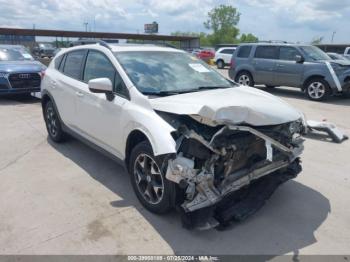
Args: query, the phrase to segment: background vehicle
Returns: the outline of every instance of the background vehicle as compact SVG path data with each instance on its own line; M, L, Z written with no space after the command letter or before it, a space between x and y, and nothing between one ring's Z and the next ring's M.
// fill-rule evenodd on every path
M328 55L318 48L314 46L304 45L256 43L257 44L245 44L239 46L233 55L229 72L230 77L240 84L252 86L256 84L263 84L269 87L283 86L298 87L307 94L309 99L318 101L323 100L332 95L348 93L350 84L350 62L337 60L332 60Z
M347 61L350 60L350 57L347 57L341 54L329 52L327 52L327 55L333 60L343 60Z
M209 61L210 60L214 58L215 56L215 51L212 49L203 49L199 51L196 55L198 58L208 63Z
M39 62L34 60L33 58L23 46L0 45L0 94L22 94L40 91L41 77L46 68L44 65Z
M36 56L42 58L46 57L50 58L54 56L54 52L56 48L50 43L35 43L34 48L33 46L33 51L32 51L35 57Z
M232 57L233 54L236 49L236 47L223 47L221 48L220 48L216 51L214 59L216 64L219 69L223 69L225 66L230 65Z
M198 59L180 50L155 46L125 45L88 45L69 48L57 54L46 71L42 86L42 101L43 113L49 136L53 141L62 142L67 132L113 158L117 158L127 167L135 194L143 205L149 210L156 213L165 213L175 206L184 212L182 217L189 227L210 228L218 224L214 218L214 213L219 214L237 201L230 201L226 208L217 206L235 191L240 201L249 194L248 202L253 193L261 198L261 190L255 190L252 181L271 175L265 183L269 183L266 199L270 196L278 185L296 176L301 170L299 157L303 150L301 135L305 129L304 120L301 113L279 99L259 90L240 86L230 81ZM222 219L247 216L260 208L265 201L253 203L247 208L239 209L239 214L234 212ZM239 191L242 187L253 192L241 195ZM276 181L271 186L271 180Z

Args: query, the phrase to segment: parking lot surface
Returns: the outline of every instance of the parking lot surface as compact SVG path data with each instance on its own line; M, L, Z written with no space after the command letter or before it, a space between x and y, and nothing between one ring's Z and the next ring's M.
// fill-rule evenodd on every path
M305 145L305 151L302 157L304 171L295 179L281 186L263 208L257 213L242 223L235 224L226 230L190 231L182 228L179 215L175 212L162 216L154 215L143 208L134 195L127 173L116 163L78 141L73 139L63 144L55 144L48 140L41 112L40 100L35 98L0 98L0 254L192 254L266 254L272 256L286 254L350 254L350 210L349 206L350 194L350 141L338 145L321 136L308 136ZM350 99L335 98L323 103L308 101L298 89L276 88L270 92L287 101L305 113L308 119L317 120L329 119L350 135Z

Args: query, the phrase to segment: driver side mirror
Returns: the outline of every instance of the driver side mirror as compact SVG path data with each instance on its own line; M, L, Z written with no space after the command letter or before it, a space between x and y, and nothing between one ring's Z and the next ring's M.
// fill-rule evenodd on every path
M88 87L91 93L105 93L107 98L107 100L111 101L114 97L113 90L113 85L110 79L106 78L98 78L94 79L91 79L88 83Z
M296 55L295 58L296 63L302 63L306 60L303 59L305 58L300 55Z

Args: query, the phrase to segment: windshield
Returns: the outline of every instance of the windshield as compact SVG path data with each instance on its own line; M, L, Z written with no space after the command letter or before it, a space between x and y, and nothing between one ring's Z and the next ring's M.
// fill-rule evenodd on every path
M331 59L327 54L317 47L313 46L303 46L299 48L311 59L315 61L324 60L331 60Z
M28 53L24 50L16 49L1 49L0 47L0 61L20 61L29 60L33 60L33 57Z
M200 60L186 53L176 52L154 51L129 51L127 52L116 52L115 55L131 80L139 91L145 94L176 93L194 92L205 89L220 88L228 88L234 85L217 72L205 64Z

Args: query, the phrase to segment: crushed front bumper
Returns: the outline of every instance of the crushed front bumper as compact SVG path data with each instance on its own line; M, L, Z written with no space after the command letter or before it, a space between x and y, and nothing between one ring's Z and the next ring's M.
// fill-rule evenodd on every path
M244 220L258 211L272 195L279 186L287 181L296 177L302 170L299 158L298 158L285 168L276 171L253 181L249 185L227 194L218 202L211 206L196 210L192 212L187 212L181 208L179 209L181 214L182 222L184 227L190 229L195 229L204 230L216 227L222 228L227 226L236 221L237 222Z
M185 157L181 151L174 159L169 159L166 174L167 179L178 184L184 190L185 198L184 202L180 204L184 225L190 228L206 229L215 227L225 221L230 220L224 208L218 213L218 207L223 207L223 202L228 209L232 210L231 206L241 201L244 197L237 193L244 191L249 187L252 192L248 195L254 195L255 185L256 181L265 181L265 177L273 177L268 180L275 186L270 186L271 190L267 189L266 193L257 193L264 201L255 201L256 205L250 204L250 208L244 208L238 216L233 213L232 218L243 217L253 213L261 207L263 202L270 196L278 185L297 175L301 170L299 157L304 149L303 145L304 139L299 135L293 136L287 144L283 144L277 140L256 129L246 126L238 126L226 125L215 133L212 137L210 141L206 140L191 129L183 133L184 138L196 140L207 149L212 152L202 167L196 165L193 158ZM231 145L228 139L227 149L217 147L216 141L221 138L226 137L230 132L239 133L248 133L256 138L260 145L251 150L255 152L261 152L263 144L265 149L264 158L255 159L254 161L234 169L230 169L230 161L238 162L227 150L235 145ZM228 156L223 165L227 167L224 172L215 172L215 166L219 165L220 157ZM249 145L247 145L245 154L249 154ZM222 219L220 214L226 213ZM182 143L180 138L178 143Z

